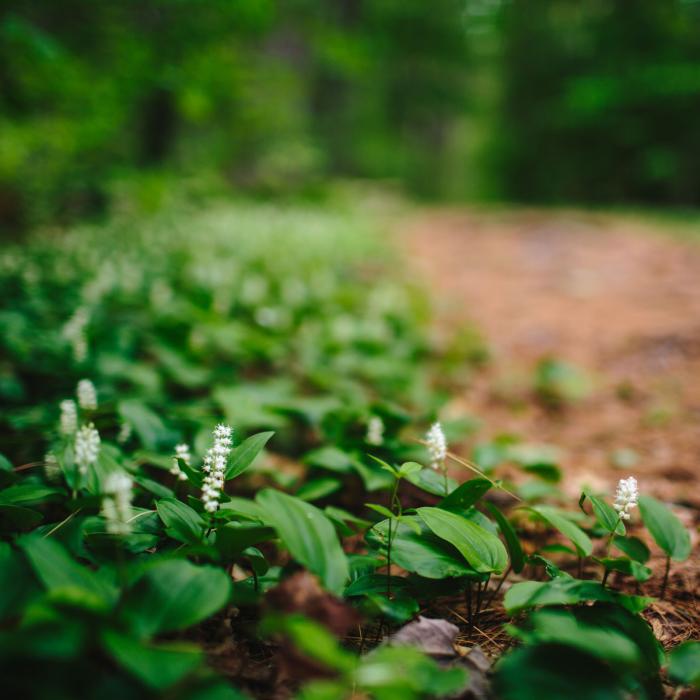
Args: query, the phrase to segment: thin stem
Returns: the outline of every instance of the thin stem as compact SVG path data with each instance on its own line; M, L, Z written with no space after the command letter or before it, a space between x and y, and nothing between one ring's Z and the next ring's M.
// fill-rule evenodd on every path
M488 608L493 600L500 590L504 582L507 578L512 569L512 565L510 563L503 576L499 581L495 589L489 597L485 603L484 607Z
M471 580L467 583L467 587L465 590L465 597L467 608L467 612L468 620L470 628L473 628L474 620L473 621L472 598L472 584Z
M391 598L391 558L392 536L392 528L393 520L391 517L389 520L389 530L387 546L387 575L386 579L387 585L387 598Z
M48 532L44 535L44 539L50 536L54 533L64 525L68 523L72 518L80 512L81 508L71 513L62 521L55 526Z
M661 592L661 599L664 599L668 582L671 562L670 556L666 556L666 564L663 582Z
M618 513L618 517L607 541L605 554L606 558L610 558L611 551L612 545L618 524L620 523L622 518L620 513ZM606 567L601 582L603 587L605 586L611 570Z

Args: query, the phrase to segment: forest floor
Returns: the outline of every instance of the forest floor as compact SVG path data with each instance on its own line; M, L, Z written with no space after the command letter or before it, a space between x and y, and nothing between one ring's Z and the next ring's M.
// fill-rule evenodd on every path
M700 517L700 240L669 235L665 227L627 217L573 212L440 210L415 213L400 225L408 259L434 294L439 319L436 331L468 322L483 333L493 355L486 369L470 376L447 410L472 415L484 423L478 439L514 433L527 442L552 444L562 449L563 490L577 500L583 484L610 493L621 476L636 475L641 490L674 505L674 510L692 532L695 553L688 562L673 565L668 598L678 605L660 601L648 614L660 640L669 645L700 632L697 595L700 579L697 534ZM546 356L572 364L590 378L591 389L585 397L555 411L525 397L539 361ZM644 592L655 596L658 585L650 581Z

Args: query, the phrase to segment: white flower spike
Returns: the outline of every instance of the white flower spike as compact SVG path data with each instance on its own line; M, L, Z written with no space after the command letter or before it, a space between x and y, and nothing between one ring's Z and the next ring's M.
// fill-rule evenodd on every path
M130 521L132 511L131 506L133 481L128 475L122 472L113 472L106 478L104 486L104 495L102 503L102 514L106 521L107 532L116 535L128 535L131 531Z
M629 520L631 516L629 510L637 506L638 496L638 487L637 480L631 476L627 479L621 479L618 484L615 498L614 507L622 520Z
M202 498L205 510L212 513L218 509L220 496L224 483L224 477L228 455L233 447L231 438L232 430L230 426L219 424L214 431L214 446L210 448L205 456L202 468L206 474L202 487Z
M75 444L74 448L75 454L75 461L81 474L87 474L88 468L97 461L99 455L100 445L100 437L98 432L95 428L93 423L82 426L75 436Z
M75 401L67 399L60 403L60 432L66 436L70 436L76 433L78 427L77 408Z
M81 409L93 411L97 409L97 393L94 384L88 379L82 379L78 382L76 394L77 392L78 403Z
M372 416L369 420L367 426L367 431L365 439L366 443L372 445L379 446L383 444L383 438L385 427L382 419L378 416Z
M447 455L447 444L445 436L440 423L436 422L431 427L426 436L426 441L431 460L431 467L436 470L444 467L444 462Z
M170 470L170 473L177 476L179 480L183 481L188 479L187 475L183 472L178 463L179 458L189 466L191 465L191 457L189 445L185 443L175 445L175 454L173 460L173 465Z

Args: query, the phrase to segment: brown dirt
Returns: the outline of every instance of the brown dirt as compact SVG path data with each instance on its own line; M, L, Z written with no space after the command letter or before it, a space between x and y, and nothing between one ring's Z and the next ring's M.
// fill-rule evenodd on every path
M482 330L493 354L488 367L460 384L446 414L468 413L484 421L477 440L504 433L515 434L528 442L553 444L563 449L564 491L576 498L584 484L611 493L618 479L634 473L642 490L667 502L691 530L695 553L690 562L672 567L671 583L697 623L697 593L700 574L697 543L700 503L700 244L670 236L650 225L628 219L582 213L429 211L403 223L408 259L433 291L439 316L438 335L467 322ZM592 378L592 390L586 398L553 411L532 400L531 389L535 366L545 356L575 364ZM616 466L615 456L622 449L636 457L634 465Z

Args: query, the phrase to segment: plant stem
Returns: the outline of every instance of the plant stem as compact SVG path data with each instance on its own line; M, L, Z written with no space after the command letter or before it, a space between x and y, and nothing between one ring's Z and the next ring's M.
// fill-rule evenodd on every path
M661 592L661 599L664 599L668 582L671 560L670 555L666 557L666 564L663 582Z
M389 518L389 529L387 547L387 598L389 599L391 596L391 557L392 535L392 529L393 519Z
M493 600L500 590L504 582L507 578L509 574L512 569L512 565L510 563L503 576L499 581L495 589L484 604L485 608L488 608Z
M619 514L617 519L610 535L607 542L606 549L606 558L610 558L611 549L617 527L621 520L621 514ZM602 582L602 586L605 586L610 572L610 570L606 567L603 575Z

